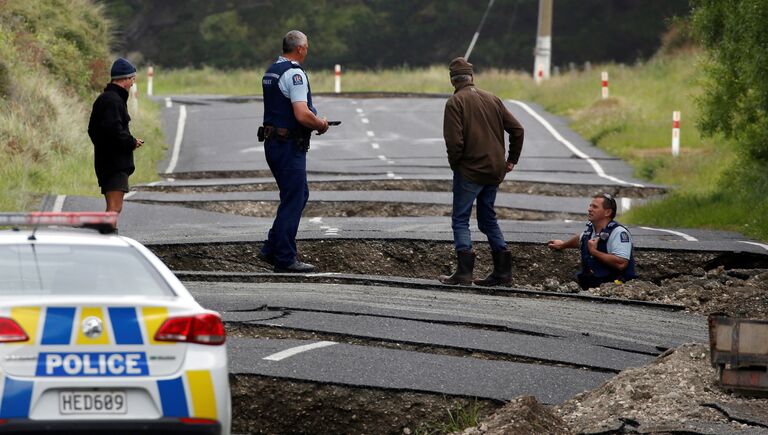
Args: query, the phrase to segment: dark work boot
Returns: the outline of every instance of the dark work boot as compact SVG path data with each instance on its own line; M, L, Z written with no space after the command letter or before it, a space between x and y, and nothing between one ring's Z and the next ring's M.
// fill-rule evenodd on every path
M451 285L471 285L473 278L473 271L475 259L475 253L470 251L457 251L457 263L458 263L456 272L450 276L442 275L438 278L441 283Z
M507 250L503 250L501 251L492 251L493 265L493 271L484 279L479 279L474 281L474 284L482 286L511 286L512 270L512 259L511 252Z
M274 268L274 272L279 273L312 273L315 269L314 265L296 260L295 259L294 263L288 266L282 267L276 265Z

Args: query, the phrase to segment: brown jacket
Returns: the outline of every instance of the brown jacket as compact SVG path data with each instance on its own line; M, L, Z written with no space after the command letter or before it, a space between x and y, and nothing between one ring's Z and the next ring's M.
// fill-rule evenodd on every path
M471 82L459 86L446 103L443 128L449 163L453 170L459 170L462 176L477 184L501 184L506 174L506 162L517 164L523 146L524 134L523 127L505 107L500 99L492 94L477 88ZM510 147L508 156L505 160L504 131L510 134Z

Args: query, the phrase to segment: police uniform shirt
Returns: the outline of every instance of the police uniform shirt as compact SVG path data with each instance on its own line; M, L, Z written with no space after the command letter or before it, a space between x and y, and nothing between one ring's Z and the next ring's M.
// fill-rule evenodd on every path
M278 84L279 88L285 97L290 99L291 103L300 102L308 102L308 83L307 78L303 70L299 68L291 68L284 73L280 78ZM278 62L291 61L281 56L280 55Z
M631 236L627 230L623 227L617 226L611 233L606 246L608 253L625 259L629 261L631 256L632 244ZM593 233L592 239L595 239L599 238L599 233Z

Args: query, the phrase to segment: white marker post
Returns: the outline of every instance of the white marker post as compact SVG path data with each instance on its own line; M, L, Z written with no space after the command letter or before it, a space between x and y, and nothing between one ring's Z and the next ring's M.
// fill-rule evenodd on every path
M672 140L672 153L673 157L678 157L680 150L680 111L673 111L673 117Z
M131 85L130 92L130 103L131 111L134 115L138 113L138 100L137 96L138 88L136 83L135 82Z
M601 73L602 87L602 98L606 100L609 96L608 79L608 72L604 71Z
M335 93L340 93L341 91L341 67L338 63L335 66Z
M147 95L151 97L153 94L153 84L154 68L151 66L148 67L147 76L147 81L148 79L147 88Z

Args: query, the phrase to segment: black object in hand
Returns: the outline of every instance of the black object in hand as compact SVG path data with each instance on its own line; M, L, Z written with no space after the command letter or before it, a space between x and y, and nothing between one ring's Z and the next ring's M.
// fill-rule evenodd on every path
M328 121L328 125L331 126L337 126L341 124L341 121Z

